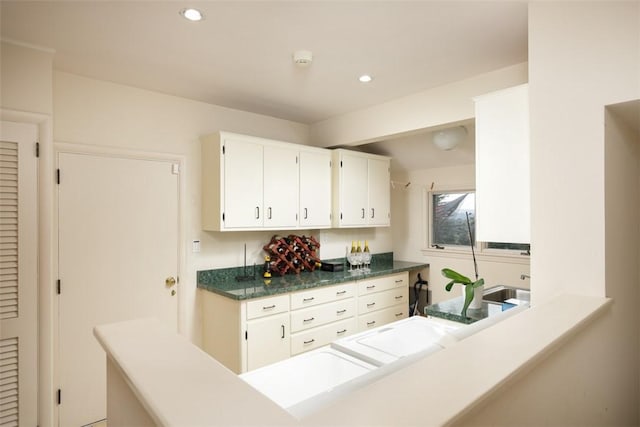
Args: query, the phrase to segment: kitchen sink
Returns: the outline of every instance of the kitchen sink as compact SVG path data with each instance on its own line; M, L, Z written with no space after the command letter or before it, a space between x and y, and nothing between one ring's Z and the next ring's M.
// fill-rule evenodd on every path
M502 303L512 299L529 302L530 300L530 290L506 286L497 286L485 290L483 296L483 300L491 302Z

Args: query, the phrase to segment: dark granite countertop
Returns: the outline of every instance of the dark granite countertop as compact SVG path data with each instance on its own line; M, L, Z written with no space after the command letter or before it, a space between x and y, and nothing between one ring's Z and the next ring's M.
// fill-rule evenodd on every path
M483 301L480 309L467 308L467 317L463 317L461 314L464 303L464 296L451 299L434 304L426 306L424 310L425 315L441 318L461 323L470 324L488 317L503 311L503 304L491 302Z
M372 260L370 271L354 273L349 272L347 267L345 271L335 272L330 272L317 269L312 272L303 272L295 275L275 276L269 279L262 278L262 266L256 266L256 278L245 281L237 281L234 277L245 274L243 267L197 271L198 288L213 292L232 299L241 300L263 297L317 287L337 284L352 281L360 280L412 270L418 270L428 267L428 264L393 260L393 253L375 254ZM253 265L246 269L250 275L253 271ZM332 260L332 262L342 262L344 259Z

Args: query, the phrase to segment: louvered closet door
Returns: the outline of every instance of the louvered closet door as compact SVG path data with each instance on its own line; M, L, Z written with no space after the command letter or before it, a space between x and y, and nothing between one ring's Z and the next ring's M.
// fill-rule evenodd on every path
M37 161L35 155L35 142L37 138L37 126L28 124L0 122L0 341L0 426L35 426L37 422Z

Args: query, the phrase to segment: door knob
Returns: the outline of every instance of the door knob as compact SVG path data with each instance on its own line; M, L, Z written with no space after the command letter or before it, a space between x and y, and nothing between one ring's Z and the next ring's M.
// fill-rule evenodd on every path
M176 279L173 277L171 276L167 278L166 277L165 284L167 287L171 287L175 285L176 283Z

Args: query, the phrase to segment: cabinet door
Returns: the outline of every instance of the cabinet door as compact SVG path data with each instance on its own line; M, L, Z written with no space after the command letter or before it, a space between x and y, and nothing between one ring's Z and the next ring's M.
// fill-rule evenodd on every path
M530 243L530 215L529 128L528 85L521 85L476 98L476 240L488 242Z
M281 314L267 317L247 322L247 370L252 370L290 357L290 343L289 312Z
M379 159L368 159L368 185L369 203L367 215L367 220L369 225L390 225L390 164L389 160Z
M225 139L224 144L224 181L223 185L224 191L224 228L248 228L263 227L263 145L257 142L245 141L238 139Z
M331 190L331 154L329 151L325 152L312 152L300 151L300 218L299 223L301 227L326 228L331 227Z
M265 228L297 227L298 200L298 150L276 146L264 146L264 224Z
M368 159L359 155L351 155L344 152L340 159L340 184L339 189L340 217L339 222L341 226L352 226L367 225L367 220L366 212L368 205L368 187L367 183L368 179Z

